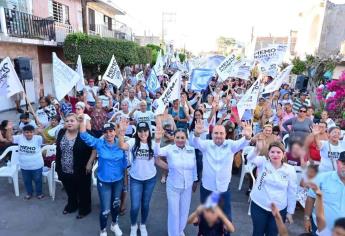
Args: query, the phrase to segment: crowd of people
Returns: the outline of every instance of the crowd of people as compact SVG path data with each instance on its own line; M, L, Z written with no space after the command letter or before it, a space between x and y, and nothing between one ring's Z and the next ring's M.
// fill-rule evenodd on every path
M130 236L149 235L146 224L150 212L152 195L157 183L165 184L168 203L167 231L169 236L183 236L187 224L198 225L198 236L229 235L241 226L232 224L233 215L231 211L232 201L230 187L233 172L241 166L250 163L254 165L255 182L251 182L247 192L251 200L250 210L253 227L253 236L267 236L288 235L284 222L292 223L296 205L304 209L305 235L345 236L345 141L340 129L325 110L319 118L314 116L314 107L307 90L297 91L288 84L283 84L280 89L270 94L261 94L254 110L246 110L240 118L236 105L254 81L232 78L222 81L216 76L211 79L207 88L198 92L190 89L187 75L182 76L180 97L167 105L163 114L156 114L157 102L167 86L170 75L160 76L161 89L153 93L147 92L144 79L138 79L132 71L119 89L104 80L89 79L83 91L76 91L74 96L68 95L60 102L50 95L39 98L38 110L20 114L19 120L2 120L0 127L0 154L10 145L18 145L20 167L28 200L35 196L41 200L44 196L42 190L42 171L48 157L42 157L41 146L48 144L56 144L56 154L54 158L59 179L62 183L68 198L63 214L77 213L77 219L82 219L91 212L91 193L92 171L96 163L97 188L100 206L99 221L100 236L106 236L108 216L112 216L110 229L117 236L122 236L122 231L118 222L119 216L126 214L126 198L129 191L130 207ZM196 209L190 209L192 194L199 188L201 205ZM241 158L241 151L248 146L252 147L243 164ZM262 83L270 80L266 77ZM190 210L195 210L190 216ZM141 215L138 222L139 210Z

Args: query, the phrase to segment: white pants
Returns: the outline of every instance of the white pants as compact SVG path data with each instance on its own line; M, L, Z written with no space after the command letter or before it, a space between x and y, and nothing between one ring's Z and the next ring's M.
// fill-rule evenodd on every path
M182 233L187 223L189 213L192 191L192 186L186 189L179 189L174 187L167 184L166 187L167 196L168 204L168 236L180 236Z

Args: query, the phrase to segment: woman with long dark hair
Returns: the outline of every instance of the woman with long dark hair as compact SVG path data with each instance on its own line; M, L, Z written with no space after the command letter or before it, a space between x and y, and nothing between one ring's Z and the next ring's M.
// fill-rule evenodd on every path
M91 155L92 149L80 138L79 129L79 123L77 120L77 115L73 113L69 113L65 118L65 128L58 133L56 143L56 168L59 178L62 182L66 191L68 197L68 201L62 213L66 214L78 211L77 220L82 218L91 212L91 174L86 172L86 165Z
M128 123L127 119L122 119L120 123L120 132L118 133L119 141L119 147L123 150L129 152L129 159L131 163L130 176L130 190L131 208L130 212L131 224L131 229L130 236L136 236L138 227L137 220L140 207L141 209L141 214L140 231L142 236L147 236L146 222L149 212L149 208L150 202L156 181L156 172L154 153L152 145L152 139L149 126L146 122L139 122L136 127L136 132L133 138L125 142L124 138Z

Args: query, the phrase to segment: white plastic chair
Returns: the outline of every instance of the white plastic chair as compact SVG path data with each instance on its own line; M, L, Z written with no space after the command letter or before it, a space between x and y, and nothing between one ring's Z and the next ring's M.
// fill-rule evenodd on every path
M42 173L43 177L47 179L49 192L49 195L52 196L53 180L52 168L51 168L47 171L43 171ZM41 148L42 156L44 153L44 156L49 156L56 155L56 145L46 145Z
M51 165L51 170L49 174L51 176L49 177L52 181L51 190L51 196L53 201L55 200L56 186L56 182L61 183L61 182L62 181L58 180L58 175L56 171L55 172L56 168L56 164L54 160Z
M0 157L0 160L4 158L9 152L12 152L11 156L11 160L7 163L7 166L1 167L0 168L0 177L8 177L9 183L13 182L15 196L19 197L19 185L18 181L19 163L19 159L18 146L10 146L4 151Z
M252 172L255 167L256 166L249 162L248 161L246 165L245 162L245 155L246 155L256 147L250 146L246 146L242 151L242 164L241 175L238 189L239 191L241 190L244 178L247 173L251 175L252 175ZM251 177L255 180L254 176Z

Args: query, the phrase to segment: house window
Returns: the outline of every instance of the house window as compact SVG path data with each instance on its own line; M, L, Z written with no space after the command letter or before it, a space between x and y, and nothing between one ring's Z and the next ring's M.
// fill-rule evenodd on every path
M53 17L55 21L60 23L69 24L69 7L58 2L54 1L53 2Z
M112 18L108 16L104 15L104 22L108 29L108 30L112 30Z

